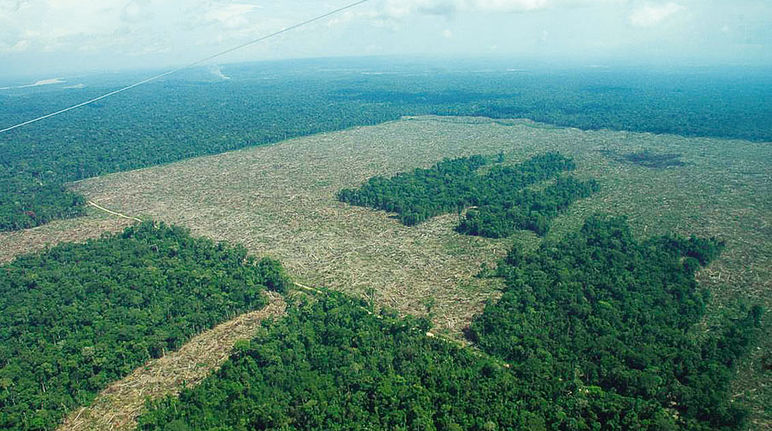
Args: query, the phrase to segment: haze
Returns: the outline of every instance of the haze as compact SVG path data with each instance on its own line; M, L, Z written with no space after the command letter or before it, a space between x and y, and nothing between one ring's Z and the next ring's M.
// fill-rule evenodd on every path
M295 31L219 59L224 62L316 57L392 55L430 57L496 57L529 59L552 63L566 62L584 64L771 65L772 57L772 3L762 0L675 0L671 1L605 0L374 0L328 20ZM63 73L163 67L184 64L350 3L346 0L327 1L121 0L0 0L0 79L24 75L48 80Z

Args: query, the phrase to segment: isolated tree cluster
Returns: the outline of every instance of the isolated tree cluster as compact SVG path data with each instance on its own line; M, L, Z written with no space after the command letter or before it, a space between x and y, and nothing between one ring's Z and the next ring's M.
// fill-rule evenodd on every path
M391 178L373 177L358 189L343 189L338 194L338 199L353 205L371 207L397 213L400 221L407 225L414 225L437 215L449 213L460 213L466 208L471 208L457 226L457 231L467 234L495 238L506 237L521 229L531 230L541 235L547 232L551 220L575 201L588 196L599 189L595 181L580 181L570 176L560 176L565 172L575 169L574 161L557 153L545 153L531 158L520 164L513 166L497 164L491 166L487 173L477 172L481 167L491 164L491 159L480 155L445 160L427 169L416 169L411 172L399 174ZM554 181L536 189L528 188L549 180Z

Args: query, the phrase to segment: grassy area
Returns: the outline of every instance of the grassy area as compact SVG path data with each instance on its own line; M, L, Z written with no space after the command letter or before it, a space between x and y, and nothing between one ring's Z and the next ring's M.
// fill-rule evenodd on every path
M417 167L428 167L443 158L503 152L512 163L549 151L558 151L575 159L579 179L596 178L602 191L577 203L555 220L547 237L558 237L580 227L585 217L598 211L627 216L636 235L644 237L671 232L724 238L728 246L719 259L697 275L700 282L714 293L714 309L743 297L772 309L772 179L772 145L744 141L551 127L523 120L491 120L480 118L415 117L378 125L290 140L271 147L254 148L82 181L73 188L106 207L133 216L146 216L191 227L193 233L244 244L252 253L279 258L296 280L364 296L372 289L377 303L407 313L425 314L430 303L436 326L451 334L458 334L487 299L497 295L499 286L474 277L483 262L492 266L514 241L532 249L540 238L524 233L502 241L463 236L453 232L458 215L438 217L415 227L402 226L391 214L346 205L335 201L335 193L343 187L355 187L374 175L391 175ZM772 337L766 337L741 366L734 390L736 400L748 403L754 412L753 426L758 429L771 425L772 375L762 367L772 349ZM607 155L644 152L679 153L685 165L660 170L623 162ZM54 241L80 229L94 229L72 237L98 236L109 222L96 213L86 218L56 224ZM30 238L47 236L35 230L0 238L3 251L41 246ZM701 327L707 332L712 328L709 317ZM766 318L766 332L772 334L771 319Z

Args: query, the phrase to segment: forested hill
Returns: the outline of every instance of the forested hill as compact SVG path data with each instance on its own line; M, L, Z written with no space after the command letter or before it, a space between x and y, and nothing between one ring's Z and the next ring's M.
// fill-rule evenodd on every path
M548 73L535 69L511 73L506 66L482 73L471 67L455 70L435 66L395 65L388 61L322 60L230 66L222 70L233 79L214 83L212 77L197 81L168 81L137 88L79 110L0 135L0 230L17 230L82 213L83 200L63 190L63 182L278 141L292 137L397 119L401 116L425 114L490 116L496 118L524 117L555 124L590 129L601 128L772 141L772 74L753 70L697 70L649 72L630 70L568 70ZM107 92L104 80L91 87L63 91L33 90L0 93L0 125L11 125Z
M269 259L257 261L247 256L244 247L231 247L204 239L191 238L186 230L147 222L127 229L123 233L80 244L62 244L43 253L21 257L12 263L0 267L0 417L0 429L23 430L53 430L66 412L89 403L108 384L128 374L150 358L161 356L165 350L176 349L197 333L244 312L260 308L266 304L265 289L285 291L287 280L279 263Z
M761 308L738 309L740 318L726 319L720 331L697 338L692 330L703 314L705 293L697 288L693 273L718 255L724 244L714 239L659 237L640 242L633 239L624 219L595 216L587 220L582 230L557 243L547 242L533 254L524 255L514 247L498 270L508 287L500 301L490 304L470 328L472 339L487 355L426 334L430 324L426 319L400 318L384 310L377 316L368 311L369 305L333 292L291 306L287 318L267 325L250 343L241 343L222 368L199 385L173 397L150 403L148 412L140 418L139 430L233 430L362 430L742 430L745 413L730 401L727 387L736 363L758 331Z

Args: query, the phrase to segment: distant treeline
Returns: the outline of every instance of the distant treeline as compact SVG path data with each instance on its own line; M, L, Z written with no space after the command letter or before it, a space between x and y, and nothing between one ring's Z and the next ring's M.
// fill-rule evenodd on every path
M149 359L161 356L165 351L178 348L195 334L227 319L266 304L265 289L285 291L287 280L279 263L269 259L257 261L247 257L244 247L230 247L207 240L191 238L186 230L147 222L127 229L123 233L80 244L62 244L45 252L21 257L12 263L0 267L0 424L0 430L47 430L56 428L67 411L87 404L110 383L125 376Z
M274 63L266 66L233 66L232 80L225 82L163 82L141 87L103 102L0 135L0 230L18 230L83 213L83 199L66 191L61 185L70 181L258 145L274 143L292 137L380 123L409 115L429 114L487 116L495 118L525 117L544 122L586 129L612 129L772 141L772 75L749 71L690 73L589 70L512 73L443 73L440 67L434 73L401 73L364 76L346 71L321 73L313 62L303 65ZM100 88L0 96L0 124L9 125L71 105L106 91Z
M54 219L74 217L83 214L85 199L66 190L65 183L91 177L177 161L183 159L278 142L288 138L343 129L354 126L377 124L398 118L400 114L391 108L383 109L377 106L362 106L357 102L330 104L323 83L293 81L265 84L250 82L236 84L160 84L137 88L119 97L0 135L0 231L20 230L44 224ZM96 96L99 90L89 89L10 98L0 97L0 122L8 124Z
M581 182L569 176L558 176L563 172L573 170L575 166L572 160L556 153L547 153L531 158L516 166L493 165L487 173L479 174L478 169L491 163L491 159L478 155L442 161L428 169L416 169L411 172L399 174L391 178L373 177L358 189L342 189L337 196L339 200L354 205L370 207L396 213L403 224L414 225L437 215L456 212L460 214L466 208L471 207L456 229L461 233L496 238L509 236L519 229L531 230L543 236L549 228L550 221L577 199L584 198L597 191L598 185L593 181ZM538 190L531 190L526 187L556 178L554 182Z
M557 242L546 242L532 254L525 255L515 247L497 269L507 286L503 298L488 305L467 331L478 352L426 335L430 323L424 319L400 318L386 311L373 315L366 304L332 292L291 306L287 318L266 325L251 342L241 343L220 370L181 395L152 402L139 421L141 430L252 430L368 429L375 430L730 430L744 427L744 411L729 399L728 386L738 360L759 332L762 309L737 307L734 317L724 317L721 329L696 337L693 331L705 312L706 292L697 288L693 273L718 255L724 244L717 240L668 236L636 242L623 218L589 217L582 229Z

